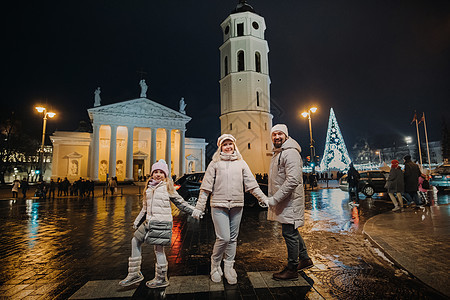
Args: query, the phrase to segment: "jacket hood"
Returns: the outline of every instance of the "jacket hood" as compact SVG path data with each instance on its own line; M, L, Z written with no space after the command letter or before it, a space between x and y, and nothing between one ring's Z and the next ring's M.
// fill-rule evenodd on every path
M301 153L301 148L299 144L292 138L289 138L282 144L281 149L284 150L291 149L295 149Z

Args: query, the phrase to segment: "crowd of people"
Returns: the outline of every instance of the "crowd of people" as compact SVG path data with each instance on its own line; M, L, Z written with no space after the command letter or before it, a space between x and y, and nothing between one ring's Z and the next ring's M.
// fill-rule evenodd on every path
M52 198L66 196L72 196L89 197L94 196L94 189L95 185L93 180L85 179L81 177L77 180L76 180L71 183L66 177L63 179L57 178L56 183L52 178L49 183L42 181L36 185L36 188L34 196L45 199L47 198ZM22 192L22 196L24 199L27 195L27 191L31 188L28 182L25 178L20 181L17 179L14 180L12 184L12 194L13 198L18 198L18 194L19 190Z
M427 194L429 187L429 177L425 174L422 173L418 165L412 161L410 155L406 155L404 158L404 169L401 169L399 160L392 160L389 174L386 181L385 188L390 198L394 205L393 211L403 211L405 206L415 206L416 208L420 208L426 205L430 205ZM347 180L349 188L349 197L355 205L359 205L359 187L360 175L351 162L347 175Z

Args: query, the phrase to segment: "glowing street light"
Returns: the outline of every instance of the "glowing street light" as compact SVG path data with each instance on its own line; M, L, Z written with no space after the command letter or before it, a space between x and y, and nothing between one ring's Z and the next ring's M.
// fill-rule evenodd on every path
M46 127L47 117L52 118L57 114L53 112L47 112L47 108L40 106L35 107L35 108L39 113L43 113L43 127L41 145L40 153L39 174L39 180L42 181L43 177L43 168L44 150L45 135Z
M312 163L312 172L314 175L315 171L315 161L313 161L315 157L314 144L313 138L312 135L312 129L311 118L311 114L316 112L317 110L316 106L309 109L309 110L302 113L300 114L305 118L307 117L309 121L310 139L311 161L312 160L311 165Z
M378 154L379 157L380 167L382 163L381 158L381 150L377 151L376 150L375 154Z
M410 144L412 143L412 137L410 136L408 136L404 138L405 141L407 145L408 153L410 155L411 155L409 145Z

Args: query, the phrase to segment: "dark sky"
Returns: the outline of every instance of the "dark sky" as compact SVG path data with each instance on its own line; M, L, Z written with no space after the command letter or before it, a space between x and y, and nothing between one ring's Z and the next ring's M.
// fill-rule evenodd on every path
M203 137L212 142L220 134L219 61L219 46L223 43L220 24L237 4L237 0L173 1L112 1L10 1L3 11L3 55L2 103L8 110L20 114L28 128L38 137L43 122L33 110L34 104L44 100L59 116L49 122L48 132L76 129L80 120L88 120L86 109L93 107L94 91L98 85L102 90L102 105L138 98L140 91L138 70L148 72L144 77L149 85L148 98L177 110L179 98L185 97L187 114L193 118L188 125L187 137ZM430 140L439 140L442 120L450 121L450 1L387 1L249 0L256 12L264 17L267 25L266 36L270 49L269 62L272 107L281 110L274 113L274 123L286 122L292 135L306 150L309 142L308 122L298 115L313 104L320 108L313 118L313 134L318 146L318 153L322 156L330 107L334 109L345 140L349 149L359 136L369 137L382 134L415 135L415 127L410 124L414 110L425 111Z

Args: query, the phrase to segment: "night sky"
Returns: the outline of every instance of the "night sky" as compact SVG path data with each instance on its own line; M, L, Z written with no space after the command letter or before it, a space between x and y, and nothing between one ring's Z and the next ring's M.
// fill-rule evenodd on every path
M87 109L93 106L95 88L101 86L102 106L139 97L141 72L149 87L147 98L177 110L180 97L185 97L187 114L193 118L187 125L187 137L203 137L213 144L220 133L219 48L223 41L220 24L237 5L238 0L172 1L45 1L10 1L3 11L3 56L2 103L7 112L13 111L24 120L25 127L38 139L43 120L34 110L34 104L43 103L59 114L48 123L48 133L58 130L76 130L80 120L88 120ZM415 136L415 127L410 125L415 109L420 114L425 111L430 140L439 140L443 118L450 126L450 1L385 1L249 0L256 12L264 17L267 25L266 36L269 46L269 66L274 123L286 123L292 135L306 151L309 143L308 123L299 114L313 104L320 108L313 116L313 133L320 156L323 152L330 106L334 109L348 149L360 137L371 137L383 135Z

